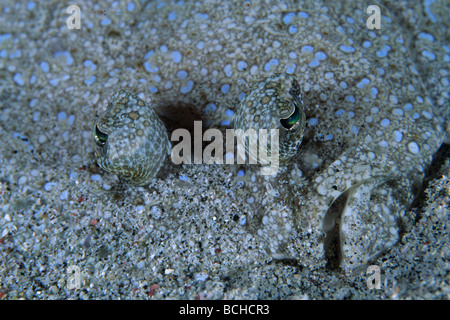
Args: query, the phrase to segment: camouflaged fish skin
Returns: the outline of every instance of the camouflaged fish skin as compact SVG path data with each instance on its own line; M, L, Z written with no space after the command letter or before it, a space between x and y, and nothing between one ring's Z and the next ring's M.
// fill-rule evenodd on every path
M307 1L290 2L268 1L235 2L229 1L207 2L187 2L181 7L167 0L152 20L147 23L148 31L143 66L149 76L147 82L152 101L151 107L160 108L169 116L176 106L184 106L204 115L212 128L220 126L228 109L234 112L235 127L256 126L267 128L269 123L280 129L280 119L288 119L294 114L292 106L273 113L261 99L276 92L272 89L263 90L267 80L276 75L294 79L299 88L305 119L286 123L298 126L299 130L289 136L280 137L280 146L287 146L279 155L285 160L276 177L263 177L251 167L246 168L243 207L247 202L247 227L274 258L293 258L310 267L324 266L333 250L344 270L351 270L366 263L399 241L399 227L404 219L433 157L443 140L442 119L438 112L447 106L449 86L443 62L447 53L443 45L434 40L443 38L427 29L417 35L405 33L404 21L397 19L401 6L390 2L382 8L381 29L369 29L364 5L350 1L333 2ZM153 116L152 124L156 137L164 137L154 145L147 144L150 177L154 175L166 149L163 126ZM125 152L118 149L113 156L123 159L124 176L129 171L137 171ZM110 137L118 133L117 145L127 145L118 130L99 125L99 130ZM439 3L432 3L429 12L440 13ZM280 90L273 99L284 99L286 91ZM429 78L431 72L442 75L441 79ZM256 99L251 101L252 88L256 85ZM394 7L395 15L387 10Z
M107 110L96 121L93 128L93 134L95 143L94 150L98 165L106 171L116 174L130 184L139 186L148 184L150 180L156 176L170 150L170 144L165 126L154 111L146 103L131 92L125 90L121 90L114 94L109 103Z

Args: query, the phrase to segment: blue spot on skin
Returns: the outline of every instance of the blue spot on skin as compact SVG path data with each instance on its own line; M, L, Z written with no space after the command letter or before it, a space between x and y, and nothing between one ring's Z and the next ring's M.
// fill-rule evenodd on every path
M376 87L372 87L371 89L371 93L373 98L376 98L378 93L378 89Z
M420 114L419 113L415 113L412 118L415 120L416 119L420 118Z
M301 50L301 51L306 52L313 52L314 50L315 49L311 46L307 45L305 46L303 46Z
M332 140L334 136L332 135L334 134L330 134L330 135L325 136L324 140L327 141L328 141Z
M243 170L239 170L237 174L239 176L244 176L245 174Z
M433 115L425 110L423 112L422 110L422 115L426 116L424 117L427 118L429 120L431 120L433 117Z
M403 136L402 132L401 132L397 130L394 131L395 141L400 142L402 141Z
M425 39L431 42L435 41L434 40L434 39L433 35L423 32L422 32L418 34L418 39Z
M368 48L371 46L371 42L369 41L364 41L363 43L363 47Z
M316 118L310 118L308 122L310 126L314 126L318 124L318 119Z
M74 122L75 116L73 115L69 115L68 120L67 124L68 123L70 125L72 125Z
M111 20L107 17L106 17L102 19L100 23L102 24L100 25L107 25L111 24Z
M145 67L146 71L151 72L156 72L160 69L157 67L152 67L151 63L147 62L144 63L144 69Z
M173 52L172 53L172 57L175 63L179 63L180 62L182 57L180 53L181 52L175 51Z
M320 63L319 61L315 59L316 60L311 61L309 65L311 67L316 67L321 64Z
M180 92L184 94L184 93L188 93L193 88L193 84L194 84L192 80L189 80L187 85L183 87L181 87Z
M404 107L405 110L408 111L412 110L413 109L413 105L411 103L407 103Z
M150 87L148 88L151 93L155 93L159 90L155 87Z
M345 110L344 109L340 109L336 112L336 116L340 116L344 114L345 112Z
M346 101L354 103L356 101L354 96L352 95L348 95L345 97L345 101Z
M176 19L176 13L172 11L172 12L169 13L168 17L169 21L172 21Z
M294 73L296 68L296 64L292 63L293 64L288 64L286 67L286 73L291 74L293 74Z
M206 113L214 112L217 108L217 106L211 103L210 103L204 108L203 112Z
M344 81L343 80L340 84L340 86L344 89L346 89L348 87L346 82Z
M226 116L230 117L234 115L234 111L228 109L225 113L226 115Z
M390 101L391 102L395 104L399 103L398 102L398 98L396 96L392 95L391 95L389 99Z
M127 4L127 10L131 12L134 11L135 5L135 4L131 2Z
M91 68L92 72L93 71L96 69L96 65L90 60L85 60L83 63L83 65L87 68Z
M376 52L378 53L376 53L378 57L386 57L388 55L388 51L392 50L390 49L392 48L388 45L386 45L380 50Z
M410 69L414 74L419 75L419 73L415 67L416 66L411 65L410 68Z
M10 59L14 59L17 58L21 56L21 51L22 50L18 49L10 55Z
M361 80L357 85L358 88L363 88L364 86L369 84L370 82L371 81L367 78L365 78Z
M296 26L292 25L290 25L288 31L290 34L295 34L298 30Z
M188 177L184 175L180 175L179 178L180 180L185 181L189 181L189 178Z
M298 12L297 16L303 18L307 18L310 16L305 12Z
M23 82L22 75L20 73L16 73L13 78L13 79L17 84L21 86L24 85L24 80Z
M204 41L199 41L196 46L197 48L201 50L202 49L204 48Z
M341 51L348 53L354 52L355 50L355 48L350 46L345 45L341 45L340 48Z
M266 71L270 71L272 66L277 66L279 63L278 59L274 59L276 58L272 59L267 63L265 65L264 70Z
M392 22L392 19L390 17L382 15L381 18L381 20L385 20L389 22Z
M282 22L286 24L286 25L290 24L291 20L296 16L296 14L291 12L289 13L288 13L284 16L282 20L284 21Z
M320 51L319 51L315 54L316 58L316 59L321 60L323 60L327 58L326 54L324 52Z
M118 69L114 69L110 71L109 74L111 77L115 77L119 72L119 71Z
M1 34L0 37L0 43L3 42L3 41L11 38L11 34Z
M351 130L354 134L358 134L358 128L355 126L353 126Z
M196 19L200 20L204 20L208 19L209 15L208 17L208 14L204 13L196 13L195 16Z
M425 50L423 52L422 50L422 55L426 57L430 60L434 60L436 59L436 55L432 52Z
M53 86L57 86L59 82L59 79L56 78L54 79L49 80L49 83ZM93 76L95 81L95 77L93 75L91 78L92 81L89 83L88 84L86 79L85 82L88 85L93 82L92 78Z
M224 68L225 75L228 77L230 77L232 74L232 69L231 64L227 64Z
M255 18L250 16L246 16L245 15L244 20L247 24L251 24L255 19Z
M57 118L58 122L59 121L66 119L66 114L63 110L62 112L58 113Z
M436 18L435 17L429 7L435 0L426 0L424 1L425 11L426 13L432 22L437 22Z
M222 127L223 126L227 126L230 125L230 121L229 120L225 120L221 122Z
M388 119L384 119L381 121L381 125L384 127L388 127L390 123L390 120Z
M320 64L320 60L325 60L327 56L326 55L324 52L319 51L315 54L315 58L314 60L310 62L309 66L311 67L315 67L319 65Z
M336 31L340 32L341 33L345 33L345 31L342 26L339 25L336 29Z
M43 61L40 64L40 68L41 68L43 72L47 73L49 70L49 66L47 62Z
M222 86L221 89L222 93L226 94L226 92L227 94L230 88L230 85L228 84L226 84Z
M97 78L93 75L92 75L89 80L84 80L84 81L86 85L91 85L95 80Z
M177 73L177 77L181 79L185 79L187 76L187 72L184 70L179 70Z
M238 70L241 71L245 70L247 67L248 66L246 62L241 60L241 61L238 62L237 65Z
M155 51L152 50L148 51L144 57L144 59L147 59L155 53L153 52Z

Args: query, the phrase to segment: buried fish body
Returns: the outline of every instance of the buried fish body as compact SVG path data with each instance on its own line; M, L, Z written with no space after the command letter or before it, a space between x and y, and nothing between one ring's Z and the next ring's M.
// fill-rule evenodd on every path
M246 197L255 199L248 209L247 226L275 258L294 258L311 267L324 266L327 261L337 259L344 270L353 270L389 248L399 240L399 231L403 224L411 223L408 210L436 151L443 141L442 119L438 110L449 102L445 94L449 87L434 85L427 75L438 66L443 48L426 37L411 38L395 19L384 17L381 30L372 30L366 27L367 14L350 1L341 4L296 2L295 7L277 2L269 4L256 1L243 9L243 14L229 15L234 10L230 1L215 5L190 3L188 10L166 3L149 27L155 37L147 40L150 50L145 56L144 67L149 74L149 84L153 93L150 107L146 104L141 108L151 114L155 144L147 144L146 151L154 165L144 180L128 180L136 184L144 184L158 172L169 146L165 128L151 108L162 110L169 115L172 106L188 106L207 116L211 126L219 126L226 109L234 112L233 128L279 129L281 170L275 176L264 176L250 166L246 172L245 187ZM95 143L101 146L114 132L94 126ZM128 171L143 171L129 162L113 173L126 176ZM435 51L435 56L416 54L422 48ZM170 33L158 28L166 22L170 24ZM131 159L131 153L123 153L123 160ZM182 25L189 21L189 33ZM131 115L131 110L124 110L123 114ZM218 19L223 14L230 19ZM204 31L206 24L211 32Z

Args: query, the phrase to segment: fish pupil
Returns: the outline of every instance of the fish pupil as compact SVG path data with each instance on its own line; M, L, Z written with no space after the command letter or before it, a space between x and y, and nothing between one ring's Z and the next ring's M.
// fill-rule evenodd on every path
M294 102L294 111L290 117L286 119L280 119L280 122L283 127L289 130L299 122L300 118L301 115L300 110L296 104Z
M106 144L108 137L108 135L99 130L98 126L96 126L95 129L95 135L96 141L99 146L104 146Z

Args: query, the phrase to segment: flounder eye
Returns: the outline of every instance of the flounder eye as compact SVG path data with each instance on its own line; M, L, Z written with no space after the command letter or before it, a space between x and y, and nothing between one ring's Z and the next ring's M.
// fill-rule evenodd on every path
M290 130L297 124L298 124L300 119L301 115L300 109L298 108L297 104L292 102L294 106L294 111L291 115L291 116L285 119L280 119L280 123L285 129Z
M99 130L98 126L96 126L95 129L95 136L94 134L95 140L97 145L101 147L105 145L107 141L108 137L108 135Z

